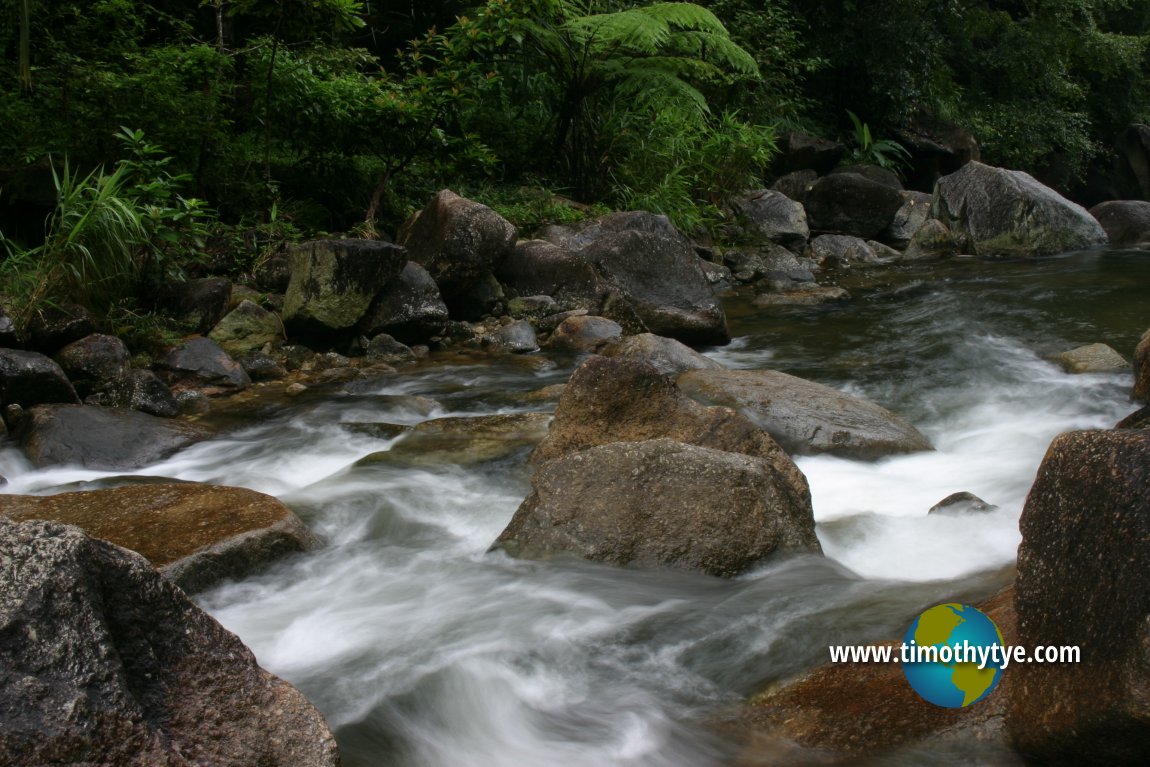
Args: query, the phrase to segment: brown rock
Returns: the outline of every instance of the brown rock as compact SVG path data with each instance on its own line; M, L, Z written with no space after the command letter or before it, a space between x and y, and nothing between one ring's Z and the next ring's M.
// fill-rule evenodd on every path
M513 556L544 558L565 553L620 566L684 568L723 577L739 575L776 551L819 552L809 495L798 495L789 479L760 458L684 444L666 438L637 442L616 442L575 452L544 464L532 479L533 490L495 543Z
M960 710L938 707L921 698L906 680L900 663L840 663L824 665L775 691L758 696L749 705L741 725L753 732L750 745L737 764L744 767L781 763L811 763L822 757L828 763L841 764L845 758L876 754L928 740L960 737L969 742L989 742L998 759L978 763L1021 764L1002 744L1002 725L1012 668L1007 669L995 690L983 700ZM1013 606L1014 590L1011 586L977 607L995 622L1008 646L1018 640ZM778 757L779 743L790 743L792 749L782 761L765 759L769 754ZM875 644L897 647L902 642L888 641Z
M617 322L603 317L583 315L575 315L562 320L551 334L546 344L547 348L575 351L597 351L609 344L620 340L623 336L623 329Z
M6 577L0 579L0 747L0 763L7 765L72 765L76 767L254 767L338 767L336 744L321 715L291 686L260 668L248 648L164 579L139 555L85 535L79 529L49 522L14 523L0 517L0 557Z
M552 416L547 413L513 413L484 416L436 418L419 423L389 450L373 453L361 459L360 463L378 463L382 462L413 466L428 466L449 463L468 465L507 457L538 444L546 434Z
M805 478L790 458L764 430L733 410L723 407L707 407L686 396L668 379L649 363L637 359L592 357L575 371L561 397L547 436L530 457L531 463L538 465L578 451L613 442L634 442L663 438L714 449L744 454L764 459L785 477L796 497L809 497L809 489Z
M1150 595L1145 578L1150 569L1150 432L1140 430L1068 432L1054 439L1039 469L1021 517L1016 606L1021 644L1028 646L1079 646L1081 662L1062 664L1022 664L1015 669L1006 723L1017 748L1047 765L1142 765L1150 751Z
M140 553L169 580L189 592L201 590L222 579L244 577L283 555L314 548L319 542L295 514L275 498L247 489L186 483L133 486L46 496L0 495L0 514L15 521L46 520L77 526L90 535Z

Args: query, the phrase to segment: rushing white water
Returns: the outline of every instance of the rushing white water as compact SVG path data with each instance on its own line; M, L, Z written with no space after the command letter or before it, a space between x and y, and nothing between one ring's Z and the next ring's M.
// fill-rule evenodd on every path
M826 315L777 318L745 314L733 324L740 339L712 355L733 367L774 367L818 379L876 400L910 417L938 450L869 463L823 457L798 460L810 483L825 556L776 560L733 582L685 573L622 570L574 560L520 562L487 550L529 489L523 456L477 467L418 470L355 461L392 443L344 430L342 422L413 423L428 417L523 410L516 393L564 380L571 364L432 366L268 413L254 425L192 448L138 474L248 487L275 495L292 507L327 540L326 548L279 563L260 575L201 594L200 602L253 649L263 665L298 685L330 719L348 765L701 765L725 763L731 748L706 725L707 720L750 693L826 660L826 646L900 635L915 612L942 599L982 598L1004 583L1018 542L1017 520L1036 469L1049 440L1066 429L1110 426L1128 412L1129 374L1070 376L1039 356L1049 348L1105 339L1088 305L1052 310L1049 287L1031 286L1032 276L1005 268L986 284L981 274L918 290L895 289ZM44 492L100 481L107 473L68 469L32 470L10 446L0 452L0 472L11 480L6 492ZM965 516L925 515L934 502L965 489L1000 507L992 513ZM1062 280L1096 264L1086 259L1047 268ZM1016 303L982 307L988 292L1023 294ZM433 397L439 407L426 408L409 395Z

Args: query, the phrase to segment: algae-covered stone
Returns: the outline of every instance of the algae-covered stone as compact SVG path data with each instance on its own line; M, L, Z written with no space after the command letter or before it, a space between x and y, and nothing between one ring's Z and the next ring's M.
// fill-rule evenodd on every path
M433 466L447 464L469 465L504 458L536 445L545 437L552 417L549 413L515 413L484 416L439 418L423 422L415 426L389 450L374 453L360 460L361 464L384 463L409 466Z
M211 330L208 336L230 354L241 355L262 349L266 345L283 341L283 325L278 316L245 298Z
M291 275L284 306L284 322L291 333L305 339L328 340L355 326L365 314L375 298L389 282L397 277L407 261L406 249L393 244L374 240L347 239L312 241L295 246L289 252Z

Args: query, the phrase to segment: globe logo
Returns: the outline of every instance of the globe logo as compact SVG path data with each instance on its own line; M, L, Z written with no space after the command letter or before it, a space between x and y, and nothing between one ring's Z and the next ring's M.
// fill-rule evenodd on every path
M920 614L907 630L902 648L903 670L910 685L922 698L940 707L957 708L968 706L982 699L995 688L1002 674L1002 652L993 652L993 648L1005 645L1001 634L994 622L981 611L969 605L949 603L931 607Z

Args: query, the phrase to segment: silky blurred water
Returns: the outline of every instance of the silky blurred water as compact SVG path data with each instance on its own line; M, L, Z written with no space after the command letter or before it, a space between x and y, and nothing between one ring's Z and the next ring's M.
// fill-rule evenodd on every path
M1066 429L1108 427L1133 409L1128 400L1130 374L1068 376L1043 356L1100 340L1128 355L1150 320L1150 257L1135 253L1079 254L1029 263L968 262L865 277L850 305L788 314L755 312L742 298L728 302L735 343L710 354L731 367L780 369L866 396L905 415L931 439L937 451L867 463L819 456L798 459L811 484L824 557L779 559L730 582L688 573L615 569L573 559L536 563L487 551L530 488L524 453L481 466L416 469L355 462L393 442L352 433L342 422L412 423L431 417L531 410L520 394L566 380L575 361L566 358L532 364L451 360L261 411L257 420L137 474L247 487L278 496L327 540L325 548L278 563L260 575L199 595L199 602L250 646L264 666L299 686L329 719L349 767L472 765L705 765L726 763L734 749L706 723L745 696L827 660L826 646L900 636L916 612L941 600L984 598L1008 581L1018 539L1017 522L1029 486L1050 439ZM48 492L107 480L107 473L68 469L35 471L9 446L0 452L0 472L11 480L5 492ZM1000 507L992 513L964 516L926 515L936 501L965 489Z

